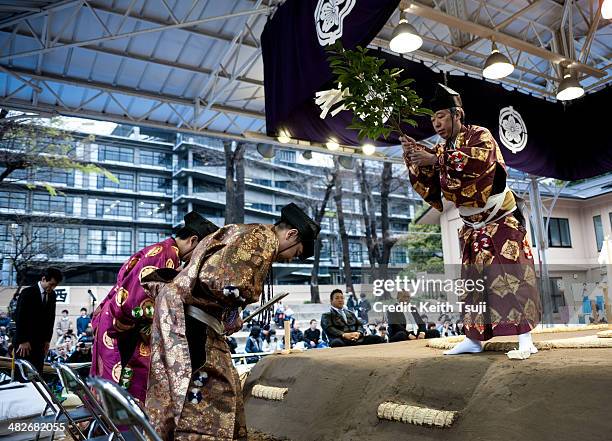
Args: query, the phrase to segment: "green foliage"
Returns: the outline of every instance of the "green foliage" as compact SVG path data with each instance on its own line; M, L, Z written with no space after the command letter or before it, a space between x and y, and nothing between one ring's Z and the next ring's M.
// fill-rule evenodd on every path
M444 272L442 253L442 244L440 227L436 225L417 224L411 223L409 227L409 231L406 239L401 245L408 249L409 263L407 267L403 270L402 274L410 277L414 277L416 272L439 273Z
M76 140L67 132L61 128L57 120L44 121L26 116L19 118L5 118L5 113L0 116L0 182L18 183L19 179L12 178L11 173L17 170L30 170L35 171L42 168L69 170L78 170L86 174L103 174L115 183L119 182L117 178L107 170L94 164L84 161L76 155ZM52 183L44 182L40 184L53 196L58 194ZM80 140L80 144L88 144L95 140L92 134L88 137ZM29 189L35 188L35 184L25 184Z
M416 126L415 116L432 115L431 110L421 107L422 100L410 86L414 79L400 79L401 69L396 68L383 68L384 60L367 54L369 50L358 46L355 50L345 50L339 42L328 49L330 67L335 77L334 83L343 90L347 90L343 103L345 107L353 112L353 120L349 128L357 130L359 139L367 138L375 140L381 137L386 138L393 132L403 135L400 124L404 123Z

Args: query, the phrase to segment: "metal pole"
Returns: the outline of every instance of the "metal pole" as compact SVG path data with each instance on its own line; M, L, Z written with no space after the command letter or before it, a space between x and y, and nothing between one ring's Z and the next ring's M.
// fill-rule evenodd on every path
M547 233L545 235L544 219L541 196L539 190L538 180L536 176L530 176L530 190L529 194L531 207L531 220L534 230L539 260L541 289L540 293L543 311L543 326L552 325L552 300L550 280L547 262L547 255L546 251L548 247Z

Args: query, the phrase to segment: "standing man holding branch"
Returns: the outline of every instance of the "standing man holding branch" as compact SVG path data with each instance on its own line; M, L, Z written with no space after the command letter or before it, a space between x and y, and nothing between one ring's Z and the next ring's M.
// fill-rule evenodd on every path
M442 196L457 207L464 224L459 233L462 262L462 280L484 279L484 290L470 290L460 299L468 305L476 305L484 300L487 311L462 314L467 337L445 355L482 352L482 342L496 336L519 335L519 353L508 354L513 358L526 358L537 351L533 344L530 331L539 323L541 316L541 305L530 244L527 239L524 219L517 207L516 195L506 186L507 173L501 151L489 130L483 127L464 124L465 115L459 93L439 83L437 92L430 106L434 114L431 119L435 132L445 140L431 151L407 137L401 137L405 161L413 188L433 207L442 212Z

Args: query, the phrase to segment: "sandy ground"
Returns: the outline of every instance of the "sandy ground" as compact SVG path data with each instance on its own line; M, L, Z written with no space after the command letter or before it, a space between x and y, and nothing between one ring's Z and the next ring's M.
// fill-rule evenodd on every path
M424 341L407 342L361 347L315 350L300 354L270 356L259 362L248 377L245 388L247 424L251 432L249 440L265 441L282 440L300 441L335 440L433 440L458 441L468 440L575 441L581 439L612 439L612 349L562 349L541 351L527 360L510 360L501 352L487 352L472 355L442 356L443 351L426 347ZM439 429L379 420L376 413L378 404L388 401L460 412L459 417L450 429ZM282 403L251 398L250 391L254 384L288 387L289 391ZM593 335L596 331L533 335L535 341ZM506 341L512 337L501 337L493 340Z

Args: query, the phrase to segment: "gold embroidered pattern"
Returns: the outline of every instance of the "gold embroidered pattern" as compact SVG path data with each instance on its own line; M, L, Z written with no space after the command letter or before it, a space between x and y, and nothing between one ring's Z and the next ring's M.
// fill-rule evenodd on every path
M508 239L502 247L501 251L501 255L510 260L516 261L519 256L520 249L519 244L515 241Z
M503 298L508 294L515 295L518 290L520 286L520 280L512 274L501 274L495 279L491 285L491 291L495 294Z
M111 349L111 350L114 349L114 343L112 338L107 335L109 334L105 331L103 335L103 344L104 344L106 348Z
M166 268L170 268L174 269L174 261L170 258L166 260L165 266Z
M142 281L142 279L159 268L155 267L156 266L147 266L143 268L142 268L139 275L139 281Z
M121 307L129 297L129 293L125 288L121 287L117 292L115 295L115 299L117 306Z
M468 198L471 198L477 191L476 185L474 184L472 184L462 189L461 194L462 195Z
M163 247L161 246L155 246L148 251L145 256L148 257L153 257L160 253L162 251Z

